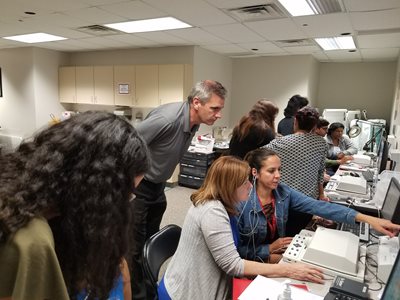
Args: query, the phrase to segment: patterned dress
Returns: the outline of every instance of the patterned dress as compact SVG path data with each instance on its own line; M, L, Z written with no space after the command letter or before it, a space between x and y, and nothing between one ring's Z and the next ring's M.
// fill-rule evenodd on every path
M291 187L313 198L318 199L319 193L319 183L323 183L323 175L325 167L325 161L327 149L326 141L321 137L312 133L304 134L292 134L274 140L264 147L274 150L281 159L281 181ZM289 211L289 218L286 231L286 236L293 236L306 226L312 217L311 215L292 211Z

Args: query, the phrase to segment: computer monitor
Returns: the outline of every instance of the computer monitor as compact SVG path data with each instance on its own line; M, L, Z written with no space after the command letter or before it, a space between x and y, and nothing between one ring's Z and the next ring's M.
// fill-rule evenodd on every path
M398 299L398 298L400 294L400 280L399 282L400 274L400 254L398 253L390 274L382 295L381 300L387 300Z
M392 177L388 187L384 201L382 206L381 213L382 218L384 218L392 221L393 223L400 224L400 184L398 180L394 177Z
M389 151L389 144L383 137L379 148L378 155L377 167L379 168L379 173L380 173L385 170L386 170L387 166Z

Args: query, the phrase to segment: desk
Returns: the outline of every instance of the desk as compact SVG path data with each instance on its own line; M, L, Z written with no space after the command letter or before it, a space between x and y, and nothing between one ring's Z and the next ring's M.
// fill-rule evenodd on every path
M365 276L365 281L369 286L369 291L370 299L379 299L378 297L382 291L383 285L377 282L375 275L377 271L376 265L371 261L376 259L376 254L378 249L378 245L373 243L378 239L372 238L372 242L370 244L367 248L367 266ZM290 279L291 284L305 285L310 293L323 297L327 294L334 278L330 279L327 278L324 284L318 284L309 282L305 282L292 279ZM232 299L236 300L244 290L250 283L251 281L247 279L234 279L233 284L233 295ZM289 278L271 278L274 280L282 283ZM264 288L268 291L268 286ZM281 261L280 263L286 263Z

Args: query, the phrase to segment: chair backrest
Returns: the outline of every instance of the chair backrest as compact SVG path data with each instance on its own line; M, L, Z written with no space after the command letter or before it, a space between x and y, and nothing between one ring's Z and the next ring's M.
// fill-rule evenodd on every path
M177 248L179 241L181 233L181 228L176 225L172 224L164 227L157 232L149 238L146 242L144 246L143 253L143 266L145 274L148 278L156 291L159 272L161 267L164 262L174 254Z

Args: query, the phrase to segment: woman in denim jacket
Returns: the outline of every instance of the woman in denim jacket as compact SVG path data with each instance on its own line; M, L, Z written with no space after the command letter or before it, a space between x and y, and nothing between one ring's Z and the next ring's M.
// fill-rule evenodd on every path
M391 231L398 231L400 226L392 224L390 221L365 215L347 207L340 205L313 199L295 190L284 184L279 183L281 166L279 157L271 150L262 148L251 151L245 158L250 165L253 178L253 186L248 201L240 203L239 209L240 213L237 218L239 230L239 242L238 251L243 259L274 263L279 261L283 253L291 241L293 237L285 237L285 230L289 209L317 215L321 217L344 223L365 222L370 224L374 229L390 236L394 236Z

